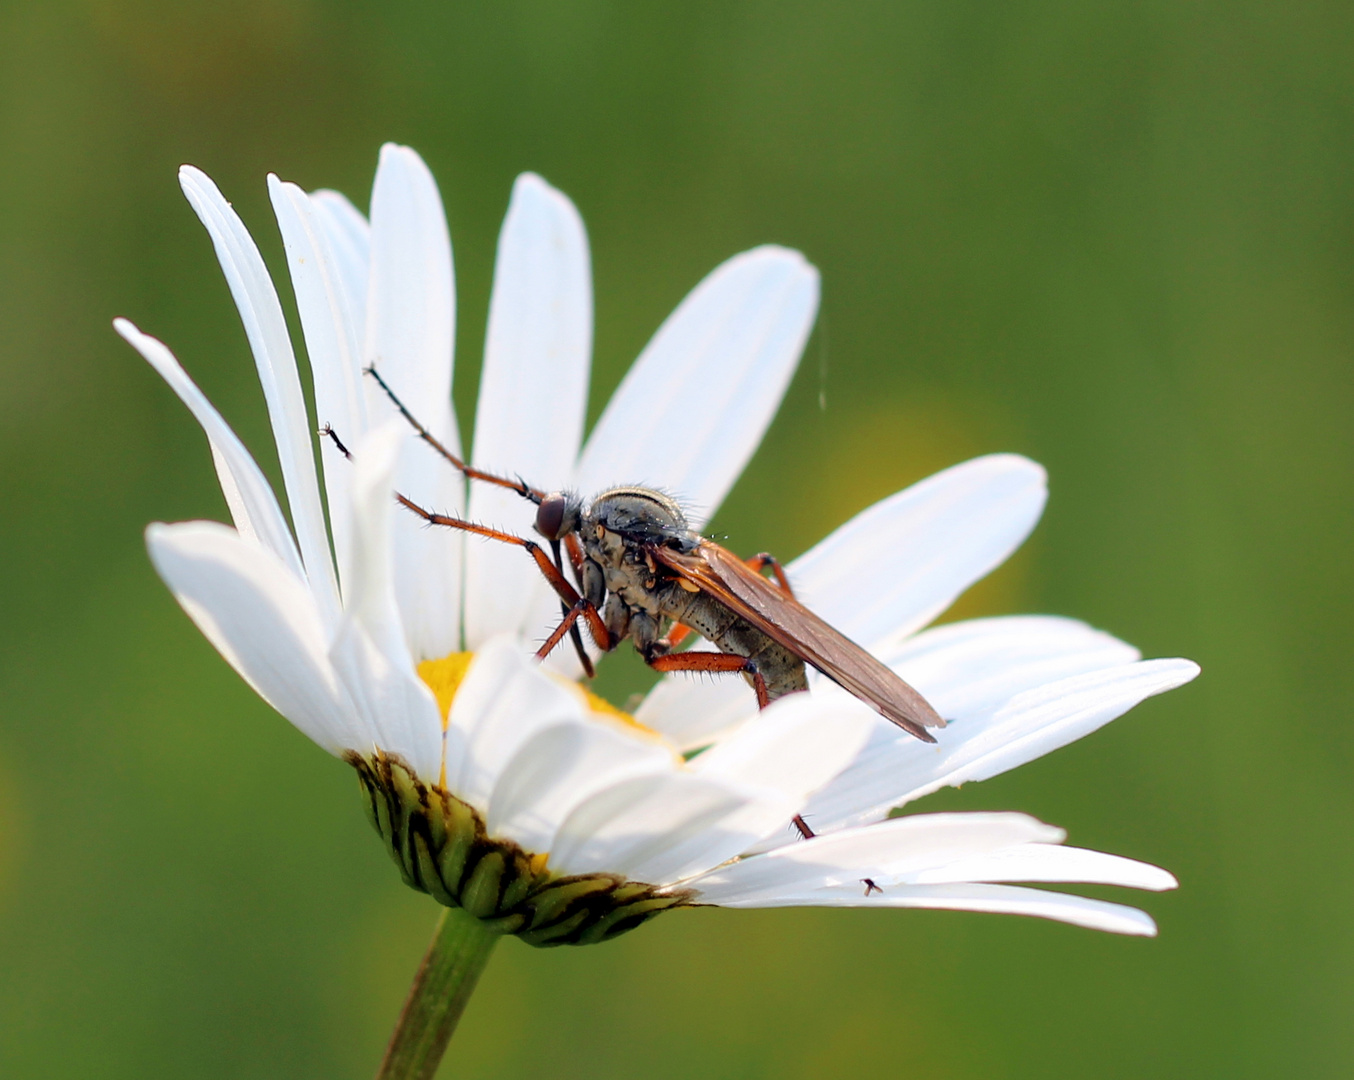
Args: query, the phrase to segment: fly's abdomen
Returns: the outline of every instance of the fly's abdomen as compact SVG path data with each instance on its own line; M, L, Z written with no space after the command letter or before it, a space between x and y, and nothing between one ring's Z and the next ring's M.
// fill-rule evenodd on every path
M690 593L675 587L661 606L662 614L695 630L725 653L747 657L755 662L764 681L771 700L808 688L804 661L798 656L722 604L703 593Z

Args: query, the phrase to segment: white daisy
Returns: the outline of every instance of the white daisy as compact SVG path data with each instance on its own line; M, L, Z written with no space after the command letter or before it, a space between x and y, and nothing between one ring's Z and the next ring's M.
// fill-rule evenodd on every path
M372 818L411 885L538 945L603 940L669 907L698 903L745 907L803 904L949 908L1031 914L1122 933L1152 934L1153 921L1135 909L1007 882L1089 882L1162 890L1176 884L1167 871L1115 856L1062 846L1062 831L1019 814L934 814L888 819L889 811L941 786L989 777L1062 746L1198 672L1187 660L1140 661L1132 647L1076 621L1047 617L990 618L917 632L1012 551L1035 524L1045 499L1044 471L1022 457L994 455L950 469L867 510L787 568L798 594L817 612L891 665L951 720L933 747L910 737L828 682L759 710L744 682L663 679L631 719L582 689L568 648L538 666L530 652L559 616L558 602L520 551L424 527L392 503L396 489L438 509L527 534L535 509L507 491L465 482L412 435L362 369L373 364L436 437L460 453L450 396L455 305L451 249L435 181L413 150L388 144L382 151L367 221L343 196L268 179L311 363L317 413L353 450L351 461L326 445L321 498L310 419L279 298L250 235L207 176L186 166L179 180L215 244L257 362L280 459L291 525L251 455L162 344L120 319L116 328L161 373L205 429L235 528L208 521L151 525L146 536L154 565L201 630L260 695L319 745L357 767ZM701 282L657 332L583 442L592 327L589 255L581 218L564 195L531 174L518 178L500 238L471 461L549 489L599 490L619 482L645 482L680 494L698 528L718 506L759 442L792 375L817 309L818 274L797 252L765 246L730 259ZM818 835L801 841L789 823L803 814Z

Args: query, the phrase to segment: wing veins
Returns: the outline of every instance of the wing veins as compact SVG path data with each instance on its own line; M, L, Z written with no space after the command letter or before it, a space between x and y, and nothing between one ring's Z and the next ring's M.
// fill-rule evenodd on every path
M693 553L684 553L665 546L648 545L654 559L697 586L842 687L880 712L883 716L923 741L935 742L925 727L945 725L926 699L879 660L720 545L704 540Z

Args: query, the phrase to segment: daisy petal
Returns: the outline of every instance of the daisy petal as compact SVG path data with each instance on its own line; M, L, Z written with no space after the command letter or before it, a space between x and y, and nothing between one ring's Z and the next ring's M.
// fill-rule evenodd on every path
M689 883L711 904L750 903L783 894L797 894L845 883L854 887L863 877L890 879L1030 843L1059 843L1063 837L1062 831L1021 813L954 813L908 816L865 827L825 833L717 869Z
M1027 536L1039 518L1046 499L1046 475L1041 466L1018 455L1001 454L982 457L947 469L866 509L790 565L787 570L800 600L843 633L873 650L919 630L945 610L967 588L1003 562Z
M298 576L269 552L239 535L235 530L214 522L189 522L175 525L153 524L146 530L147 547L157 571L197 626L242 677L266 701L313 741L335 756L346 750L370 747L370 735L361 724L326 655L326 632L311 594Z
M581 217L568 199L535 174L519 175L499 239L476 419L473 461L478 467L507 476L519 476L546 492L569 487L582 438L592 341L592 292L588 242ZM500 631L535 634L558 615L558 602L543 580L524 565L521 553L501 544L471 544L467 549L466 633L471 647ZM523 535L534 523L534 506L513 492L485 484L470 485L469 517Z
M682 499L693 527L699 529L713 514L757 447L789 384L816 315L819 293L818 272L798 252L766 245L731 258L705 278L662 325L615 392L585 446L575 482L586 496L620 483L641 483L665 489Z
M448 788L484 815L491 808L491 796L503 772L519 749L540 733L561 724L586 722L582 703L578 695L549 677L530 661L521 643L506 635L490 640L478 652L452 702L447 726L445 768Z
M359 372L358 345L346 288L330 247L326 228L305 193L296 185L282 182L271 173L268 179L270 197L282 236L312 373L317 417L321 425L329 424L351 448L367 431L367 416ZM327 446L323 457L325 486L334 547L340 569L352 563L349 554L351 511L349 501L351 463Z
M245 329L265 397L285 487L308 580L328 626L337 623L339 608L337 584L319 493L309 421L294 354L280 302L264 262L247 229L209 177L191 166L183 166L178 174L183 192L209 233Z
M350 563L344 567L345 613L329 655L381 749L402 756L421 777L436 777L442 764L441 714L430 690L416 675L396 606L392 583L391 518L395 508L391 480L405 432L395 423L376 429L353 448L350 535Z
M560 724L538 731L502 766L490 796L486 825L492 835L508 837L529 851L552 852L557 832L570 812L593 793L639 776L655 776L672 771L675 763L671 751L657 742L645 742L625 732L612 729L594 717Z
M300 577L305 576L294 541L273 492L251 455L225 421L192 381L166 346L158 340L143 333L128 320L119 318L114 321L115 329L165 380L198 421L207 436L224 494L236 526L241 534L256 541L279 558L287 568Z
M365 364L375 367L405 405L450 452L459 454L459 435L450 402L455 314L452 253L445 215L436 184L422 159L408 147L383 145L371 201L370 282L366 302ZM395 522L395 579L400 608L410 646L418 657L441 657L460 647L461 535L447 529L429 530L415 516L402 512ZM394 479L396 489L442 512L459 515L464 504L464 479L446 462L421 443L403 455ZM393 407L373 381L366 379L371 417L394 417ZM418 440L406 423L405 438L412 443Z
M598 792L572 811L559 830L551 856L552 866L564 873L610 872L659 885L695 872L686 867L708 867L722 860L719 852L760 835L754 827L751 837L738 819L750 815L757 820L788 820L794 813L794 803L776 792L758 791L684 771L627 780Z
M1108 932L1137 936L1156 936L1155 922L1144 912L1127 906L1060 893L1014 886L986 884L894 886L883 894L863 895L863 888L842 887L835 890L815 890L799 895L781 895L761 901L727 903L728 907L785 907L790 906L923 908L1032 916Z
M873 728L872 713L867 709L857 709L813 698L810 694L794 694L773 703L727 739L698 756L690 763L694 772L707 777L718 777L732 782L778 790L800 803L842 771L860 751Z
M1080 738L1125 713L1142 700L1188 682L1198 674L1197 664L1181 659L1160 659L1120 665L1066 678L1018 694L993 713L951 723L937 735L937 746L923 746L914 740L892 737L879 741L872 740L855 764L810 802L809 809L826 829L861 824L944 786L986 779L1035 759Z
M872 730L872 714L866 709L835 708L799 694L774 703L727 740L695 758L691 773L706 780L716 780L753 795L746 803L709 828L700 841L670 847L650 856L642 868L645 880L655 882L673 880L697 874L737 856L762 839L792 830L791 820L812 792L826 783L854 757Z
M345 195L333 190L319 189L310 193L309 198L317 220L327 237L345 295L348 311L353 321L355 340L364 341L368 280L370 261L370 227L367 220Z
M678 672L663 676L644 698L634 715L637 721L663 734L684 750L695 749L719 738L756 715L757 707L753 692L743 679L729 676L704 677L702 673ZM694 647L702 651L714 651L714 646L702 641Z
M1006 616L963 621L929 629L876 654L928 699L943 717L964 720L995 710L1019 693L1050 682L1091 671L1128 664L1141 659L1137 649L1078 620L1051 616Z
M1161 868L1145 863L1093 850L1038 843L1022 845L996 853L958 861L914 874L908 884L939 884L969 882L1034 882L1103 884L1159 891L1177 888L1178 883L1173 875Z

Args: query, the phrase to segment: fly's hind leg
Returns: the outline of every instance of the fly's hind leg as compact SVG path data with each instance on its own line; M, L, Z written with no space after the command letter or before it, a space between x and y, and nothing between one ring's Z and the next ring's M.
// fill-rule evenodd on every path
M657 650L646 650L645 661L653 669L661 672L684 671L719 673L742 673L751 676L759 708L764 708L771 703L766 683L755 662L748 658L739 655L717 652L693 652L657 654Z
M657 650L648 650L645 659L649 666L660 672L681 671L699 671L715 673L743 673L751 676L760 710L771 704L765 680L753 660L739 655L714 652L692 652L657 654ZM816 834L798 813L793 819L794 826L803 839L811 839Z
M747 566L759 573L769 566L777 583L783 592L788 596L793 597L794 593L781 563L773 555L763 552L745 561Z

